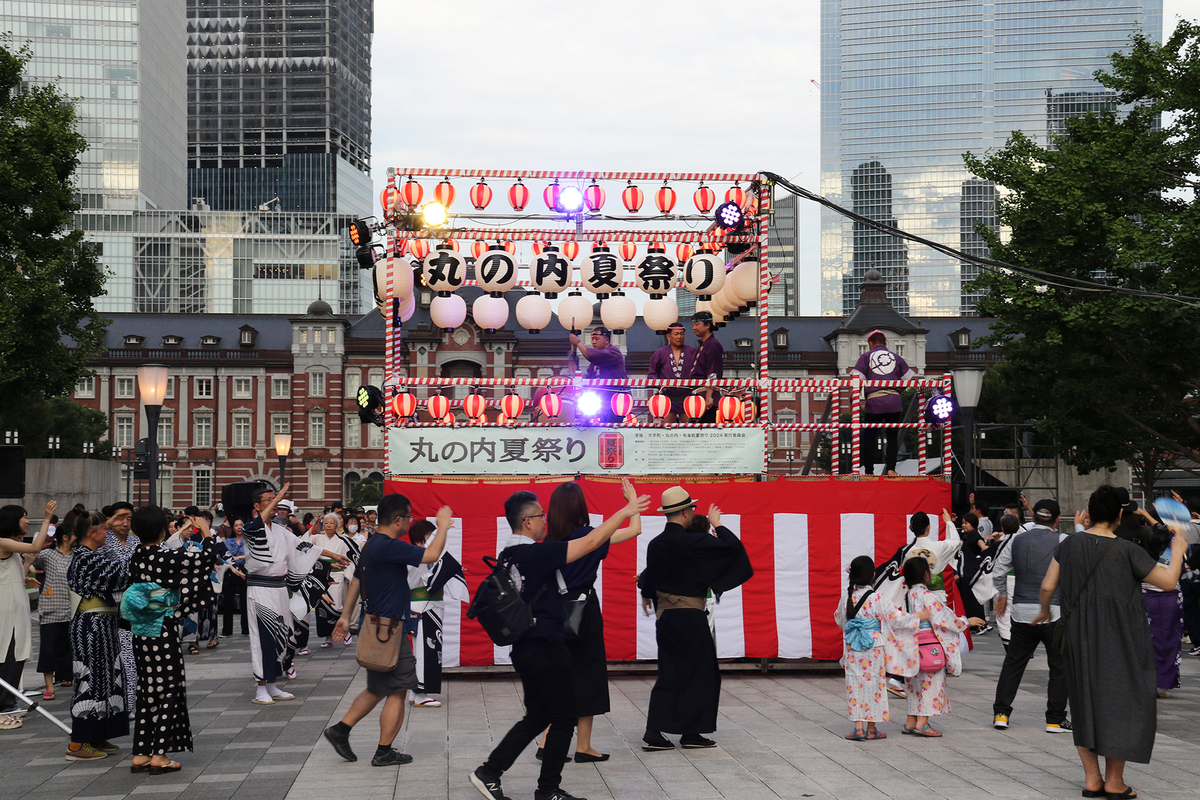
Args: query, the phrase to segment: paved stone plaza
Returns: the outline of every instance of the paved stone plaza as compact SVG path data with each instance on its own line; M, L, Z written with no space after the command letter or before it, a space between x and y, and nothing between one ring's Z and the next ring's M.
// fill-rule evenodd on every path
M726 673L715 750L644 753L639 746L653 674L613 677L611 713L595 722L594 745L613 758L598 765L569 763L564 769L564 789L589 799L767 800L771 798L956 798L1078 798L1083 777L1070 736L1043 732L1045 661L1039 657L1030 665L1008 732L990 728L992 694L1003 653L993 632L966 659L965 674L949 683L954 715L935 721L946 736L938 741L899 735L904 701L892 699L894 721L880 726L890 735L886 741L853 743L841 738L848 730L841 672ZM66 737L46 719L30 714L23 729L0 734L0 798L7 800L119 800L126 797L262 800L308 800L396 798L471 800L481 797L466 778L521 712L520 690L513 674L450 676L440 709L411 709L396 746L414 756L412 765L374 769L369 763L378 732L376 713L362 722L350 737L360 761L342 762L320 736L322 728L339 718L366 680L349 650L340 646L297 658L298 679L286 684L297 699L267 707L253 706L247 637L236 636L186 659L196 752L181 754L182 772L158 776L128 773L130 737L117 742L123 750L99 762L65 762ZM1152 765L1130 765L1125 777L1146 798L1193 797L1200 792L1200 659L1184 658L1184 687L1160 704L1159 734ZM504 792L514 800L531 798L538 766L531 747L504 779ZM69 689L45 706L66 720ZM41 684L29 667L25 684Z

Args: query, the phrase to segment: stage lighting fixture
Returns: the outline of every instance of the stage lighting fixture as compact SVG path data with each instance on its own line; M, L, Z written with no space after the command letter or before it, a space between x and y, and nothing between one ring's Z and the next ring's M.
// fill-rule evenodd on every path
M733 230L741 227L744 220L744 213L740 206L735 202L726 202L719 206L716 210L714 219L718 225L727 230Z
M357 263L361 269L373 269L379 257L374 247L370 244L366 244L357 248L355 252Z
M588 391L580 395L577 406L580 412L586 417L592 417L599 412L603 404L602 398L596 392Z
M349 224L349 234L352 244L356 247L361 247L369 244L373 238L373 234L370 226L368 222L364 220L355 220Z
M423 207L422 216L424 224L428 227L438 227L445 224L448 218L448 213L446 207L440 203L436 202L429 202Z
M584 197L582 191L573 186L565 186L559 193L557 206L559 211L570 213L578 212L584 206Z
M356 400L360 421L365 424L372 424L382 427L384 423L383 412L385 402L381 389L369 384L360 387L356 394Z
M938 425L948 423L956 412L956 406L951 396L943 394L936 394L925 405L925 418L931 424Z

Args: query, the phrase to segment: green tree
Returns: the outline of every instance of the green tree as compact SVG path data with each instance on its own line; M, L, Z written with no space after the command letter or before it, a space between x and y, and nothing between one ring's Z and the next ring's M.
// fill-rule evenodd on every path
M383 493L379 485L372 481L364 479L354 485L346 504L350 508L379 504L383 497Z
M79 207L72 178L88 142L77 132L75 106L54 85L30 85L21 79L32 53L27 46L15 52L0 42L0 297L0 393L9 398L64 395L87 370L87 363L102 348L104 321L98 318L92 299L103 293L104 275L92 244L85 242L81 231L73 230L73 214Z
M0 405L0 430L19 432L19 442L24 446L27 458L78 458L85 457L101 459L110 458L112 454L112 442L104 438L108 430L108 419L101 410L89 408L66 397L56 397L48 399L22 397L21 402ZM59 438L59 449L52 453L47 442L51 436ZM92 452L84 452L89 442Z
M1092 113L1066 121L1066 132L1045 148L1018 131L1003 148L983 157L963 156L971 172L1006 189L997 202L998 219L1011 235L981 228L996 259L1019 266L1136 291L1195 297L1200 295L1200 211L1193 194L1200 143L1200 29L1184 21L1167 43L1159 44L1137 34L1128 53L1111 56L1112 72L1096 72L1097 81L1116 92L1123 113ZM1063 459L1084 474L1125 461L1139 465L1140 478L1151 481L1165 463L1184 467L1200 458L1200 422L1196 398L1200 393L1200 310L1195 305L1074 288L1050 279L1036 281L1007 270L988 270L974 284L986 292L978 307L980 315L997 318L986 341L1003 348L1007 361L1003 408L1014 419L1035 419L1040 432L1056 437Z

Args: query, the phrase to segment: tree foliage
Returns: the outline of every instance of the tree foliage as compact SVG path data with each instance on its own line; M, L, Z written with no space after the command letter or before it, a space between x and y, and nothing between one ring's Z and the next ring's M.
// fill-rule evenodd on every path
M97 316L92 300L103 292L104 276L93 246L84 241L82 232L72 229L74 212L79 209L72 177L88 144L76 129L75 105L53 86L23 84L24 69L32 54L27 47L14 52L0 43L0 297L0 389L8 399L32 395L64 395L87 370L87 362L101 349L104 323ZM73 340L71 347L63 343L63 336Z
M67 397L56 397L46 400L26 396L16 402L0 405L0 431L18 431L20 444L24 446L27 458L86 458L106 459L112 456L112 441L104 438L108 431L108 419L104 412L84 406ZM57 437L59 446L56 452L51 452L48 443L51 436ZM92 453L85 453L85 443L92 443Z
M1111 56L1112 72L1096 72L1097 81L1116 92L1122 112L1091 113L1067 121L1066 132L1046 148L1017 131L1003 148L982 157L964 156L969 170L1006 190L997 201L998 220L1012 233L1003 238L994 230L982 230L997 260L1063 276L1174 296L1200 296L1200 211L1193 193L1200 141L1200 29L1184 21L1165 44L1134 35L1129 51ZM1200 422L1197 405L1200 386L1200 308L1174 302L1058 286L1005 270L986 270L974 285L986 293L978 305L979 314L997 319L985 341L1002 347L1007 359L1005 412L1015 419L1037 419L1039 432L1056 437L1063 459L1084 473L1128 461L1159 471L1151 462L1166 461L1184 467L1200 459Z

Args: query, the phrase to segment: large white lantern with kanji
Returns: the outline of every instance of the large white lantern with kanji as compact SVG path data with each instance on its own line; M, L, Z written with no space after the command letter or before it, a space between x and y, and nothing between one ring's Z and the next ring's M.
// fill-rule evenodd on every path
M662 247L651 247L644 257L637 262L634 269L637 283L641 289L650 295L652 299L662 298L674 288L676 281L676 265L674 259L668 257Z
M584 288L593 293L602 300L620 289L624 263L619 255L610 251L607 246L598 245L584 258L580 268L581 281Z
M573 271L571 263L555 245L548 245L532 258L529 264L530 275L532 284L549 299L553 299L571 283Z
M446 296L462 286L466 278L466 261L462 255L447 245L439 245L436 249L428 254L423 261L423 280L426 286Z
M683 281L686 288L700 300L709 300L712 295L720 291L725 283L726 273L724 261L716 255L709 253L694 254L686 263L683 272Z
M517 279L517 265L514 257L508 253L503 244L492 244L475 262L475 273L478 284L494 298L499 298L505 292L512 288Z

